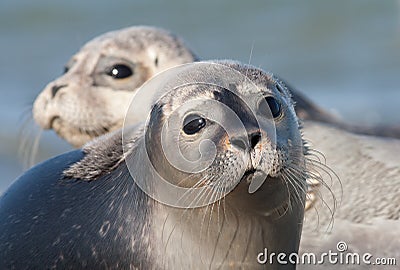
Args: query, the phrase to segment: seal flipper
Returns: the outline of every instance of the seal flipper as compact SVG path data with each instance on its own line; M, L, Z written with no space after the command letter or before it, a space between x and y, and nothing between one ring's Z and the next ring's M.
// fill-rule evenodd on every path
M104 135L85 145L82 150L85 155L82 159L72 165L63 172L64 177L69 178L74 178L89 181L95 180L99 176L110 172L118 166L123 159L122 132L123 131L119 130L111 134Z
M141 133L142 129L137 126L134 126L125 130L118 130L114 132L106 134L93 140L85 145L82 150L85 155L82 159L72 165L63 172L64 177L79 179L86 181L91 181L96 180L97 177L111 172L120 164L124 161L124 150L129 152L133 150L133 146L135 141ZM130 138L124 149L123 144L123 136L126 136Z

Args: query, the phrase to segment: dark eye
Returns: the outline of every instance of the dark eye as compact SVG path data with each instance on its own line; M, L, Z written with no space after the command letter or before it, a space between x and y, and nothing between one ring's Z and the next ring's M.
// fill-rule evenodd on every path
M128 66L123 64L118 64L111 67L111 69L106 74L116 79L121 79L126 78L132 75L133 73L132 69Z
M200 116L199 115L191 114L193 115L189 115L184 119L183 126L183 131L188 135L192 135L200 131L206 124L206 120Z
M65 66L63 72L63 74L65 74L69 71L69 67L67 66Z
M271 96L267 96L269 97L265 97L265 99L268 105L272 115L275 118L279 117L281 113L281 106L279 102L273 97Z

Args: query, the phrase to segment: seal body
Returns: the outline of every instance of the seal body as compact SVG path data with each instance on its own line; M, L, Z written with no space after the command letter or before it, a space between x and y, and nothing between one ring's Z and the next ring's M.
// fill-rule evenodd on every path
M223 217L221 209L219 224L213 224L218 219L210 217L209 208L183 210L162 205L149 198L135 183L124 163L110 173L99 177L94 181L88 182L77 179L63 179L62 174L69 164L79 161L83 155L80 149L52 159L34 167L17 180L3 196L0 203L0 265L1 269L40 269L45 268L68 269L80 269L84 268L99 269L204 269L208 265L219 266L223 269L244 267L264 269L257 261L257 255L267 247L271 251L279 247L279 251L296 253L298 246L300 225L292 222L288 216L260 219L251 214L227 210ZM279 236L287 232L289 222L292 233L289 240ZM281 266L269 269L294 269L293 265ZM277 227L273 229L269 223L276 222ZM243 196L248 188L243 187ZM275 241L274 247L267 245ZM302 209L293 209L301 213ZM213 223L207 224L210 219Z
M288 254L296 253L299 245L304 210L306 173L305 168L306 151L289 92L277 86L278 82L271 76L256 68L229 61L192 64L204 71L204 78L217 77L215 81L225 80L228 75L247 75L233 83L230 78L227 85L201 83L187 84L164 95L152 107L148 123L133 128L127 142L123 141L122 133L118 132L98 139L83 148L57 157L36 166L20 177L0 199L0 266L7 268L90 268L177 269L234 268L257 269L295 269L295 264L261 263L256 259L265 251ZM182 196L172 197L172 201L190 203L183 207L167 203L156 196L166 190L158 188L156 177L161 177L176 188L186 188ZM215 155L213 159L199 159L198 150L206 154L204 142L214 142ZM190 68L177 79L193 78ZM195 160L193 168L179 167L188 160ZM208 165L198 170L203 161ZM271 124L275 129L275 133L271 132ZM184 156L182 160L170 160ZM196 194L198 186L202 192Z
M70 179L63 179L62 172L71 164L81 159L84 155L80 149L75 151L56 157L33 168L17 180L1 198L0 207L1 222L0 227L0 269L7 269L80 269L84 268L99 269L152 269L151 241L144 236L149 235L151 208L151 200L138 188L122 165L111 174L100 177L92 183Z

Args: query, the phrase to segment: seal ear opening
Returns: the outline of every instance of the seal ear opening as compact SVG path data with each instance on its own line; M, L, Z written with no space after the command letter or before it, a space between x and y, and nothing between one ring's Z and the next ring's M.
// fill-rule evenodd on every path
M158 67L159 61L158 57L157 55L154 61L154 65L157 67Z

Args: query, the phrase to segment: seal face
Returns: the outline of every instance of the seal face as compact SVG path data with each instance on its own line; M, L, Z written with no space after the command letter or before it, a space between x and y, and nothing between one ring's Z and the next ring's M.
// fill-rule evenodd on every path
M152 27L138 26L107 33L100 36L85 44L79 52L72 57L65 67L64 75L49 83L35 101L33 109L33 115L36 122L44 129L54 129L58 135L77 147L96 137L121 127L126 110L132 97L132 93L146 81L159 72L173 66L194 61L196 57L184 44L179 38L164 30Z
M227 83L212 83L196 80L193 84L183 83L162 95L154 104L146 124L133 127L125 139L121 132L97 139L84 148L58 157L35 167L17 180L0 200L0 267L16 268L25 264L34 267L59 267L169 269L237 268L258 269L294 269L295 265L259 264L256 256L266 248L272 252L297 253L303 219L306 178L306 151L289 92L284 88L277 87L277 81L271 76L256 68L229 61L225 62L192 64L215 82ZM159 178L178 188L184 188L189 192L173 197L159 186ZM190 70L185 70L178 79L194 78ZM16 250L23 243L34 248ZM235 82L229 74L242 76ZM234 73L217 72L229 69Z

